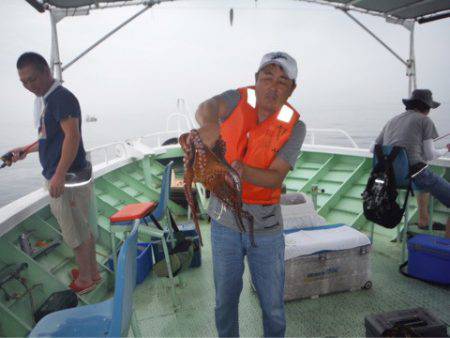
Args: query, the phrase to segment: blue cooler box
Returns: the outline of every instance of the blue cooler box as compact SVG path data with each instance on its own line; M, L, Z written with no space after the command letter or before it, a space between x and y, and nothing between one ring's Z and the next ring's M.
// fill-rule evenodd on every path
M151 237L152 248L154 259L154 263L158 262L163 259L164 259L164 255L161 238L160 239L156 237ZM172 248L172 243L168 241L167 242L169 253ZM167 241L168 234L169 234L167 230L163 233Z
M136 277L136 283L138 284L142 283L149 274L152 269L153 265L151 254L152 247L152 243L137 243L137 254L136 258L137 262L136 270L137 268ZM110 257L106 263L110 270L114 272L114 266L112 257Z
M408 263L408 273L417 278L424 280L444 284L450 284L450 239L429 235L421 234L413 237L408 243L409 258Z

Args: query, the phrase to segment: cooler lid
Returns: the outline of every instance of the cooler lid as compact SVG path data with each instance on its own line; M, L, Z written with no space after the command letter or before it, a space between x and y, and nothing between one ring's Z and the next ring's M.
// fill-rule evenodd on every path
M351 227L346 225L339 224L335 225L321 226L301 229L295 232L285 232L285 260L301 256L310 255L326 251L338 251L351 249L364 246L371 244L370 240L366 235Z
M441 237L424 234L418 234L408 241L408 247L410 250L421 251L425 251L443 256L450 257L450 239L445 238Z

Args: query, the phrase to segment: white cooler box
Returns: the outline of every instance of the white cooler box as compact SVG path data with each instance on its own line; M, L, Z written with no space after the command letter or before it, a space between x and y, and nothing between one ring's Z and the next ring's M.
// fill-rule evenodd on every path
M285 230L285 301L303 298L307 298L342 291L350 291L371 288L371 265L370 260L371 244L369 238L360 232L348 226L341 224L290 230Z

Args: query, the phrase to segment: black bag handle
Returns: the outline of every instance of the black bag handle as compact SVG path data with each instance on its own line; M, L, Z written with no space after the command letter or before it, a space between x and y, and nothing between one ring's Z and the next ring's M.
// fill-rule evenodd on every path
M168 210L171 226L175 234L176 233L180 231L177 225L173 215L169 208ZM156 226L159 230L163 231L163 229L161 225L151 213L149 216L151 220ZM145 216L144 218L143 218L146 225L148 226L148 223Z
M168 211L169 215L172 228L175 234L176 233L180 231L172 213L170 209L168 209Z

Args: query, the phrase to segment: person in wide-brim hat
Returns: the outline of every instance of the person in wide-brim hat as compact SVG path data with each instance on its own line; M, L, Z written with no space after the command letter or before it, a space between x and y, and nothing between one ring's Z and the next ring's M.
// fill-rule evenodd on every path
M448 208L450 207L450 184L445 177L440 176L436 174L428 168L428 162L436 159L450 151L450 143L447 143L445 148L439 149L435 148L435 141L439 136L435 125L429 116L431 110L440 106L440 103L433 100L432 92L428 89L417 89L412 92L410 97L402 100L405 106L406 110L402 113L395 116L388 121L375 141L374 144L384 145L399 146L405 148L408 157L410 168L410 173L416 192L418 208L418 218L417 227L424 229L428 229L430 222L430 214L428 210L428 200L430 194ZM435 223L433 225L433 230L446 230L445 236L450 239L450 217L448 217L446 225Z
M424 104L429 108L433 108L434 109L440 106L440 103L433 100L432 93L430 90L426 89L415 89L412 93L410 97L411 98L402 99L402 100L406 107L415 103L420 102Z

